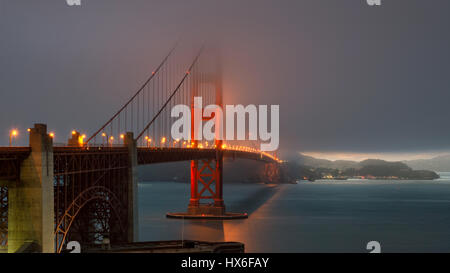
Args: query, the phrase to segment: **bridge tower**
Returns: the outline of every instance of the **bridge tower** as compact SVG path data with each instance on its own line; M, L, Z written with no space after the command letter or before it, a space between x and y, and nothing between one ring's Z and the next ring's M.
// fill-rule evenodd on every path
M195 124L195 113L200 111L203 122L215 118L216 126L216 138L214 143L216 151L215 158L191 160L190 166L191 180L190 178L191 188L190 201L189 201L187 213L168 213L166 217L173 218L210 219L237 219L248 218L247 213L227 213L225 207L223 196L223 158L222 141L219 137L218 127L221 127L216 123L223 121L222 117L204 117L201 109L196 109L197 106L194 102L194 98L198 96L201 84L213 84L215 95L215 104L221 109L223 109L222 75L220 59L217 53L214 72L205 72L194 70L193 75L191 98L191 148L199 148L199 143L196 139L196 134L199 124Z
M215 139L216 155L214 159L195 160L191 160L191 196L188 208L188 214L193 215L211 215L218 216L225 215L225 205L223 199L223 163L222 140ZM199 86L202 82L198 80L199 76L198 73L194 73L193 89L191 103L191 144L194 148L198 148L198 141L195 134L199 125L195 123L194 113L199 110L195 108L194 98L198 95ZM220 76L219 66L218 64L216 73L213 78L215 87L215 104L222 109L222 84ZM213 203L207 204L202 204L201 200L213 200ZM202 120L207 120L211 118L204 118L202 112ZM218 118L216 122L222 119Z

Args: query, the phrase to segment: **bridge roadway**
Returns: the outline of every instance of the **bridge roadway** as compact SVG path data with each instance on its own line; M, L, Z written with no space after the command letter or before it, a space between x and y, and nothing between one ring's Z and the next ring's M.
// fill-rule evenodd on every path
M276 159L266 154L262 153L229 149L220 150L203 148L183 148L169 147L149 148L139 147L137 150L138 165L143 165L161 163L206 159L215 159L217 152L223 152L223 156L229 158L238 158L262 161L268 163L277 163ZM53 147L54 166L58 166L57 161L69 156L82 158L86 161L85 168L92 169L102 168L102 165L107 164L112 157L124 157L123 162L127 164L115 167L128 167L128 148L126 146L122 147L104 147L100 146L86 147L68 147ZM31 147L0 147L0 182L13 181L19 178L21 162L31 154ZM58 172L57 168L54 169L56 175ZM112 168L110 167L103 166L107 168Z

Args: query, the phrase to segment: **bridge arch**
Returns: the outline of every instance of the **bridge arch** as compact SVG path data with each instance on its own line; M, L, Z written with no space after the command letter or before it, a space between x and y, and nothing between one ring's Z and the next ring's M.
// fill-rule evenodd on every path
M119 227L120 231L124 233L125 229L121 217L122 213L125 209L118 198L112 191L107 188L103 186L91 186L80 193L72 202L63 215L60 220L57 224L55 230L55 238L56 252L61 253L63 247L73 223L80 211L89 203L94 200L101 200L108 203L111 208L112 213L117 219L119 223Z

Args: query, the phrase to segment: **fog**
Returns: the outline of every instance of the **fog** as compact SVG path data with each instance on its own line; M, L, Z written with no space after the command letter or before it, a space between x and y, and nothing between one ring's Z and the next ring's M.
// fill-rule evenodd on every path
M224 99L226 104L280 104L280 149L285 154L301 151L370 153L439 151L450 149L449 103L450 99L450 38L448 30L450 1L442 0L429 1L411 0L382 1L381 7L369 7L364 0L329 1L321 0L288 1L246 0L213 1L201 0L168 1L82 0L81 7L68 7L64 0L33 1L15 0L0 0L0 145L7 145L9 129L18 127L22 132L18 143L27 143L25 130L36 122L45 122L56 134L59 142L63 142L74 128L88 133L99 127L130 97L176 41L189 44L213 43L221 47L224 70Z

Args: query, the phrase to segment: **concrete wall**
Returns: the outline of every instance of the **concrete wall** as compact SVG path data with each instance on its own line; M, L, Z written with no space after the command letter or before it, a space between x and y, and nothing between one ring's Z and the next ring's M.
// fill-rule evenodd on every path
M55 247L54 242L54 197L53 154L53 148L52 139L48 136L46 125L42 124L37 124L30 130L30 141L31 153L29 157L22 162L20 174L20 181L9 185L8 235L8 252L12 253L17 251L22 245L28 242L34 242L38 244L39 248L38 250L44 252L54 252Z

